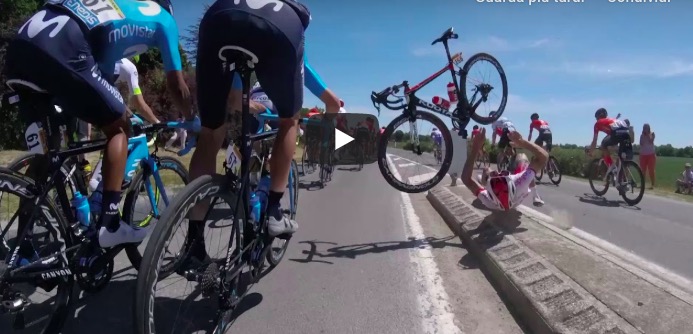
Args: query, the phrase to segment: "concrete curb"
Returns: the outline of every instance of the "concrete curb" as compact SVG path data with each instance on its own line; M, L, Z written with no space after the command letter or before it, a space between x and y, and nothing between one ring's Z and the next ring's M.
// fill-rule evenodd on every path
M621 318L560 270L545 260L511 235L507 235L461 198L447 188L439 187L428 192L427 198L452 230L461 237L469 251L480 260L481 266L512 303L515 310L533 333L564 333L568 334L589 333L609 334L642 333Z

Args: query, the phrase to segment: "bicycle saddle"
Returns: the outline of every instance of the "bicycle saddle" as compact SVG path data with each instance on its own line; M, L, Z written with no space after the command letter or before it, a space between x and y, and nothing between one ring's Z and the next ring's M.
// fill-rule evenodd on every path
M431 45L433 45L439 42L448 41L446 40L453 39L457 39L459 35L453 32L453 27L450 27L437 39L433 41Z

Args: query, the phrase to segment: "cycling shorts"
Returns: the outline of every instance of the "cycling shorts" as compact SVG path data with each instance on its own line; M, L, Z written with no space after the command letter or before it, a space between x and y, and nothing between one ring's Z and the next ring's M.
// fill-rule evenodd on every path
M544 142L546 145L547 151L551 152L552 146L552 133L548 130L544 131L540 131L539 134L534 143L539 146L544 146Z
M225 119L227 99L233 80L233 73L225 71L219 53L224 46L238 46L248 50L256 55L260 61L255 65L255 73L264 91L272 102L280 118L290 118L302 108L304 78L303 74L304 40L304 27L300 18L290 6L265 6L255 9L244 1L235 4L233 0L219 0L213 4L205 14L200 24L198 49L196 67L197 94L201 123L203 127L215 129L223 125Z
M51 7L45 7L25 24L16 37L9 45L5 59L5 73L8 79L22 79L33 83L46 90L55 97L56 101L66 113L97 126L104 126L112 123L124 115L126 108L123 98L119 92L110 82L103 78L93 55L91 47L80 27L79 23L59 10ZM45 115L27 110L20 110L23 120L30 123L38 120ZM65 22L62 28L58 25L48 25L36 28L42 19L43 23L47 21Z
M505 128L504 128L501 135L497 145L499 149L504 149L508 146L510 142L509 136L509 129Z
M618 145L619 149L619 156L621 156L624 152L627 160L631 160L633 157L633 151L632 144L628 128L621 128L617 129L614 129L611 134L606 136L602 141L601 146L602 148L606 148Z

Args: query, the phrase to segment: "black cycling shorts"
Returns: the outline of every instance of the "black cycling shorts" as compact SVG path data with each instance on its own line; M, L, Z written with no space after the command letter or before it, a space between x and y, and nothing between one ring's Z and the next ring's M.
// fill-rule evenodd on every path
M61 22L68 15L58 9L46 7L29 20L35 21L25 25L23 29L9 45L6 53L5 73L8 79L20 79L31 82L46 90L55 97L56 101L66 113L97 126L104 126L112 123L124 115L126 108L123 98L117 89L102 77L92 53L91 47L84 35L78 22L70 17L62 27L58 24L44 25L43 30L32 28L32 25L40 25L40 16L44 12L43 22L54 20ZM45 116L29 112L20 107L20 115L25 122L34 122Z
M539 132L539 134L534 143L539 146L543 147L545 143L547 150L547 151L551 152L552 146L552 134L550 131L546 130L542 132Z
M273 103L280 118L291 118L301 109L303 102L303 87L304 27L301 20L292 7L283 5L275 12L276 4L269 4L253 10L244 0L235 5L233 0L219 0L213 4L205 14L200 24L196 66L197 98L202 127L215 129L223 125L225 118L227 99L232 84L233 74L223 70L223 61L218 53L225 46L238 46L248 50L256 55L260 61L254 66L257 78L268 97Z
M503 149L504 149L509 145L510 141L509 136L508 136L510 131L506 128L504 128L503 131L502 135L501 135L497 145L498 145L498 148Z

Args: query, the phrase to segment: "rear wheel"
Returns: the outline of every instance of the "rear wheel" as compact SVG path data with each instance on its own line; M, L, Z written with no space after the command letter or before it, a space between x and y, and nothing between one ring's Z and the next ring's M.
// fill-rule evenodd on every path
M391 186L400 191L410 193L421 193L429 190L438 184L446 175L450 167L453 154L452 138L447 126L437 117L431 113L423 111L416 111L416 116L412 119L411 115L403 114L394 119L387 127L381 136L378 146L378 165L382 175ZM431 151L433 146L427 147L431 128L438 128L442 136L444 146L441 150L443 157L441 164L435 164L435 159ZM396 129L405 124L409 124L409 129L401 130ZM401 138L393 134L400 131L405 135ZM402 162L398 165L403 169L397 169L395 161ZM418 147L414 144L416 140L420 141ZM421 159L418 163L415 159ZM440 167L437 171L435 167Z
M556 158L552 156L550 156L546 167L547 173L552 183L557 186L559 185L562 179L562 174L560 170L558 162Z
M489 54L485 53L477 53L469 58L463 66L460 81L460 89L463 98L469 108L480 102L487 102L498 99L498 104L494 104L490 103L480 110L482 103L474 111L470 113L470 117L476 122L483 125L487 125L497 120L503 113L507 103L508 89L506 76L504 71L498 60ZM493 74L484 75L479 79L470 78L470 74L474 74L481 71L476 69L472 72L472 66L483 62L488 62L498 75L497 82L492 83L486 82L482 82L490 79ZM496 92L500 86L501 92ZM491 117L491 111L496 113Z
M620 191L622 197L627 204L631 206L637 205L643 198L645 190L645 180L641 168L633 161L628 160L626 161L622 161L621 181L620 183L622 188ZM637 196L631 199L627 196L629 192L636 195Z

